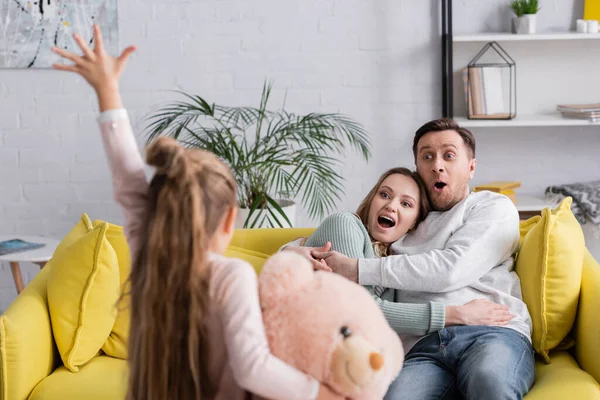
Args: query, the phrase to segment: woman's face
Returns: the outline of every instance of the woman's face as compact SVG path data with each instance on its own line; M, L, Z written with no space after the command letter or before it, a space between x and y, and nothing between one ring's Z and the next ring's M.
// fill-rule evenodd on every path
M396 241L406 234L415 224L419 214L420 194L417 183L410 177L400 174L392 174L384 179L371 202L369 210L367 227L373 239L386 244L390 244Z

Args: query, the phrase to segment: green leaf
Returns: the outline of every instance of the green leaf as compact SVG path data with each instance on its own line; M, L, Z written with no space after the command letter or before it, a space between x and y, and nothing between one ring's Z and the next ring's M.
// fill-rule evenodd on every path
M278 212L280 217L282 217L284 221L289 225L287 226L292 226L292 224L286 214L278 203L273 199L269 196L266 196L266 199L268 203L269 203L271 207L267 207L267 210L279 227L283 227L283 225L280 221L279 217L278 217L274 214L273 209Z
M180 141L184 147L205 149L214 153L229 165L238 184L238 201L240 206L251 210L244 225L250 227L257 226L264 222L274 226L280 226L284 215L274 199L283 193L294 199L298 195L310 218L322 218L334 209L344 190L343 177L338 173L349 149L356 151L367 161L371 158L369 136L363 126L346 116L339 114L310 113L305 115L296 115L283 109L269 110L268 105L273 84L265 80L258 108L250 107L228 107L211 103L200 96L179 92L184 98L161 107L148 117L147 136L148 142L160 135L170 136ZM268 206L266 213L255 211Z

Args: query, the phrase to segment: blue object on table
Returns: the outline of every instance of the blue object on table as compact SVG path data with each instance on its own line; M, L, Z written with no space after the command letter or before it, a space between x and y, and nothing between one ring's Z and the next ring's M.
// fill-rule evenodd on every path
M35 243L24 241L20 239L13 239L1 242L0 243L0 256L3 255L20 252L37 249L45 246L45 244Z

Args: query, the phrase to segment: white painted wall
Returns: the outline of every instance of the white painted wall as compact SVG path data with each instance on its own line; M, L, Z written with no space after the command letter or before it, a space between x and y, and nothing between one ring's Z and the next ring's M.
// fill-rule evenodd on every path
M394 165L412 166L412 134L423 122L438 117L441 110L439 0L120 0L121 45L135 44L140 48L123 77L122 88L127 105L138 128L142 117L155 105L176 97L169 90L178 89L201 95L214 102L233 105L256 105L264 78L275 79L274 107L279 105L287 90L287 109L297 112L340 111L363 123L371 133L374 157L367 165L352 153L345 160L346 194L338 209L353 210L381 172ZM97 113L93 93L80 78L51 70L0 70L0 234L38 234L62 237L84 211L92 217L121 223L119 211L111 200L111 190L95 120ZM517 179L524 182L524 191L540 191L551 183L598 179L600 136L593 128L530 129L508 130L476 129L479 163L475 183L495 179ZM499 31L508 26L507 0L455 0L455 32ZM568 27L583 13L582 0L545 0L538 24L541 30ZM559 52L540 43L526 49L506 48L519 53L516 64L527 63L529 51L555 61L564 57L561 51L575 51L561 46ZM0 311L16 296L8 264L0 269ZM578 84L561 84L560 92L572 100L589 89ZM566 70L576 64L560 63L555 75L564 79ZM533 80L545 94L553 92L544 80ZM38 271L34 265L24 267L27 281ZM299 226L315 225L303 215L299 215ZM589 63L590 55L582 51L581 64ZM465 46L465 53L477 50Z

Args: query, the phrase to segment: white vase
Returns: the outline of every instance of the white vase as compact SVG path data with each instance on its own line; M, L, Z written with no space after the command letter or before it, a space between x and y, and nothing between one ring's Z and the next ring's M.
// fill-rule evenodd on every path
M290 226L287 222L276 210L272 209L271 210L263 209L254 212L248 225L250 225L258 215L258 224L253 228L268 228L270 227L265 217L266 215L270 215L269 210L273 213L285 228L291 228L295 226L296 205L293 201L287 200L278 200L277 202L291 223ZM250 210L247 208L239 208L235 224L235 228L239 229L243 228L245 222L248 216ZM279 227L275 222L275 227Z
M534 34L536 31L536 26L537 14L527 14L520 17L513 17L513 24L514 32L518 34Z

